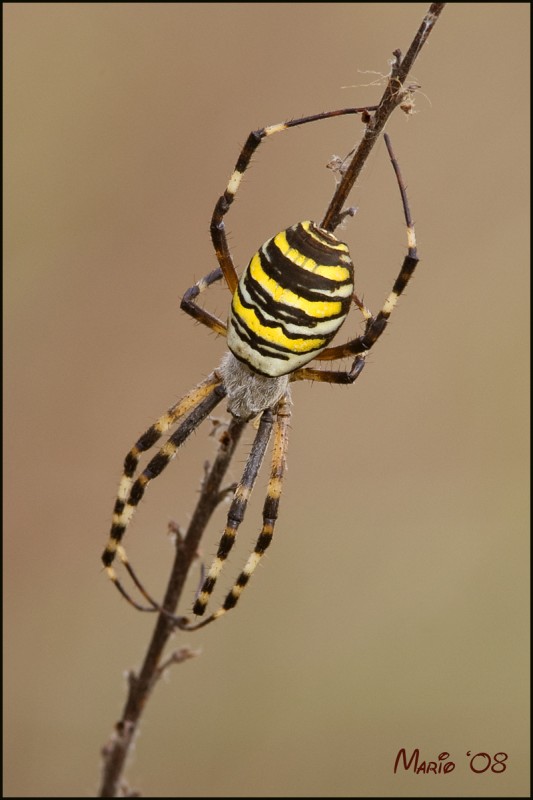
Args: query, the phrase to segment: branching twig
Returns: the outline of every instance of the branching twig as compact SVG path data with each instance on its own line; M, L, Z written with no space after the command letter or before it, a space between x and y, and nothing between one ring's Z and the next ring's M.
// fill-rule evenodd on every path
M325 216L321 224L326 230L334 231L343 217L343 207L373 147L391 114L397 106L401 106L409 90L404 87L404 83L415 61L446 3L433 3L428 10L406 55L402 60L400 49L393 52L394 59L386 88L376 111L369 119L362 139L334 194Z
M187 647L180 648L163 661L163 651L174 629L171 618L160 613L142 666L138 674L130 673L127 699L122 715L109 740L102 750L103 765L100 797L139 796L126 786L122 777L126 760L131 748L142 712L157 680L170 665L183 662L199 653ZM353 157L343 173L322 224L325 229L334 231L344 216L352 210L343 211L344 205L369 154L393 110L402 105L409 90L404 84L414 62L446 3L433 3L428 10L406 56L402 59L400 50L396 50L386 89L375 113L367 115L365 132ZM222 434L218 451L214 462L203 477L200 494L194 513L185 535L176 530L176 553L163 604L164 609L171 614L175 613L190 568L197 554L200 541L211 516L216 507L228 493L228 487L220 488L246 423L232 418L226 432Z
M122 716L109 740L103 748L103 771L100 797L130 796L122 782L122 775L126 759L131 748L139 719L148 698L165 665L160 664L163 651L175 627L167 615L160 614L142 666L138 676L130 672L128 695ZM217 455L213 464L203 482L199 500L185 536L176 535L176 554L164 600L163 607L171 614L175 613L190 568L196 556L200 540L213 512L225 494L220 487L246 423L232 419L226 432L222 435ZM176 663L197 654L189 650L187 657L183 653L181 658L171 658L168 663Z

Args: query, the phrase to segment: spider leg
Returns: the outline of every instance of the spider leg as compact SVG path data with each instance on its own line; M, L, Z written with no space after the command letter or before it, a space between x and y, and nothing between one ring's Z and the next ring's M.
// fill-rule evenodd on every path
M131 569L121 541L140 501L150 481L157 477L176 455L177 451L182 444L225 396L226 391L216 370L170 409L151 426L128 453L124 463L124 470L116 499L110 536L102 557L106 572L123 596L137 608L141 610L152 610L136 604L122 586L112 565L117 554L138 587L141 588ZM135 478L140 455L152 447L168 429L184 416L185 418L163 446L137 478ZM141 589L145 597L154 606L152 599Z
M313 368L303 367L291 374L291 381L302 380L307 380L332 383L337 384L352 384L360 374L365 365L365 355L359 355L355 358L349 371L333 370L324 370Z
M401 197L407 231L408 251L396 280L382 308L375 318L362 312L366 319L366 329L364 334L342 345L327 348L317 356L317 360L334 360L353 355L363 354L373 347L385 329L399 298L404 291L417 266L419 260L417 251L415 231L407 198L406 187L401 174L398 163L393 152L389 136L385 133L384 138L392 165L396 175Z
M366 354L364 351L361 355L357 355L352 364L350 370L325 370L308 367L299 368L291 374L291 381L306 380L339 384L352 384L360 374L365 365L365 358ZM366 321L367 327L374 322L374 318L371 312L364 304L354 292L353 294L352 301L357 307Z
M286 464L286 454L288 442L288 432L290 420L290 402L286 394L277 405L271 471L266 498L263 509L263 524L253 552L248 559L242 571L222 604L217 610L204 620L196 624L191 624L187 618L180 620L179 627L186 630L196 630L203 627L219 618L236 605L241 594L271 542L278 513L279 502L282 490L282 485ZM203 614L212 591L208 577L206 583L193 608L194 613L198 615ZM261 461L264 454L264 450L261 456ZM245 506L242 510L244 515Z
M374 320L374 317L372 313L359 298L354 291L352 298L352 301L357 307L368 324L370 322Z
M225 232L224 217L232 204L241 182L244 173L250 164L253 155L263 140L267 137L291 128L316 121L344 115L375 111L377 107L368 106L359 108L347 108L329 112L325 112L272 125L253 131L249 135L242 149L225 191L216 204L211 221L210 232L216 255L229 289L233 295L237 287L238 281L237 272L229 248Z
M196 304L196 298L211 285L222 278L223 274L221 269L217 268L199 281L192 287L186 291L181 302L181 309L201 323L212 329L216 333L223 336L227 335L227 326L215 316L203 308Z
M248 502L266 451L271 436L273 424L273 416L270 408L262 412L258 429L241 479L235 491L228 513L226 527L220 540L217 552L194 604L193 610L196 615L203 615L226 559L234 545L238 529L244 517ZM180 627L187 623L182 620Z
M106 567L107 573L111 580L125 600L137 610L144 612L154 612L165 611L159 605L148 593L142 584L131 566L124 547L120 544L118 544L115 551L135 585L141 594L148 602L149 606L142 605L133 599L118 577L113 567Z

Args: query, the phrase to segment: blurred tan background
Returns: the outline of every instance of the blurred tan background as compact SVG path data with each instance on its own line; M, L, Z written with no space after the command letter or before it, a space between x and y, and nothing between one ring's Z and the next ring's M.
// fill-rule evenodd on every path
M356 386L296 385L287 477L275 542L236 611L205 632L175 635L174 644L202 648L202 657L171 670L150 701L126 778L147 796L524 796L528 794L528 548L528 277L529 9L527 4L448 5L410 76L422 85L413 115L394 114L388 128L407 180L422 264ZM216 265L207 226L250 129L317 111L377 101L392 50L409 46L426 4L9 4L5 4L5 315L6 319L5 510L5 795L10 796L95 796L99 780L99 754L125 699L125 670L139 666L154 621L129 609L102 574L100 563L124 454L153 419L217 365L225 344L178 311L182 292ZM339 118L275 137L260 149L228 221L235 258L241 267L264 239L302 218L320 219L335 187L326 162L349 151L361 133L360 122ZM376 311L391 286L407 246L398 195L384 145L378 144L352 196L359 213L344 231L356 262L358 290ZM170 518L186 523L193 507L204 460L215 452L205 427L150 490L126 539L131 557L154 594L162 593L173 552L165 529ZM448 751L457 768L445 777L393 773L394 758L401 747L419 748L425 761ZM227 590L258 532L265 481L261 481L222 584ZM466 752L508 753L505 773L472 774ZM225 316L228 294L217 286L205 299L209 308ZM203 546L207 561L221 532L222 512ZM242 450L230 478L236 479L246 454Z

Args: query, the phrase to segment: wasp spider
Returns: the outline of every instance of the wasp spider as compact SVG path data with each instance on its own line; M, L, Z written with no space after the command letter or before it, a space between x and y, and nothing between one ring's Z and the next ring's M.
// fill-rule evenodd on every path
M354 269L348 246L314 221L302 221L278 233L260 247L239 279L227 242L224 219L233 202L253 154L264 139L292 127L336 116L367 111L367 109L344 109L280 123L250 133L225 190L215 206L210 231L219 267L194 285L184 295L180 308L227 340L228 350L219 367L151 425L127 454L115 504L110 537L102 557L108 575L128 601L141 610L163 610L143 588L132 569L121 540L149 483L158 476L176 455L178 448L225 397L232 417L244 421L259 419L256 435L242 477L235 489L216 555L206 575L192 610L196 616L203 616L221 571L233 545L272 433L274 437L270 478L264 507L262 526L254 550L221 606L202 621L195 624L184 618L172 617L179 626L190 631L204 626L234 607L272 539L278 511L285 465L291 402L289 384L299 379L351 385L364 368L366 355L383 333L393 310L418 264L415 235L402 178L386 134L385 139L400 190L407 229L408 251L392 289L376 317L360 301L354 291ZM232 296L227 324L197 304L198 296L223 277ZM365 319L364 333L336 346L328 346L346 318L353 302ZM117 555L151 606L141 606L129 596L119 580L113 564ZM176 429L142 472L138 473L139 458L175 425ZM330 362L347 357L354 359L348 371L323 369L306 365L313 360ZM340 217L354 212L351 208Z

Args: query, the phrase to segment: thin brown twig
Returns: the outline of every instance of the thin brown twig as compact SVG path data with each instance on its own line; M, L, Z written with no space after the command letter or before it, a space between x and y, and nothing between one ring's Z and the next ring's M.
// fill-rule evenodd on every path
M121 781L126 759L133 743L137 725L147 700L157 680L163 672L161 660L164 649L174 629L174 625L167 615L159 614L156 625L141 668L138 674L130 673L128 695L122 715L111 736L102 751L103 760L102 781L99 797L129 796L128 790ZM200 496L185 536L177 534L176 543L176 553L162 607L171 614L175 613L191 566L196 557L201 538L216 507L225 495L220 488L246 423L239 420L232 419L226 432L222 434L217 454L208 474L203 478ZM196 653L189 651L188 658ZM171 663L177 663L177 659L171 659Z
M392 112L403 103L409 89L404 88L404 84L411 69L446 3L433 3L429 8L405 57L402 58L400 49L393 52L394 59L386 88L375 113L369 117L362 139L334 194L321 225L325 229L333 232L343 218L343 207L372 149Z
M100 797L138 796L138 792L128 789L123 777L126 760L130 752L141 716L154 685L168 667L198 655L198 652L184 646L162 661L163 652L175 627L169 616L160 613L139 674L131 672L129 676L128 694L122 715L102 752L103 764ZM405 57L401 58L401 52L396 50L387 86L376 111L365 120L366 126L362 139L340 180L321 226L333 232L348 211L343 211L344 205L375 143L394 109L401 105L410 89L404 87L405 80L446 3L433 3L429 8ZM197 554L200 541L214 510L227 494L228 488L220 488L246 423L232 418L226 432L222 434L216 458L203 478L199 498L185 536L176 528L176 553L162 607L170 614L174 614L180 600L188 573Z

